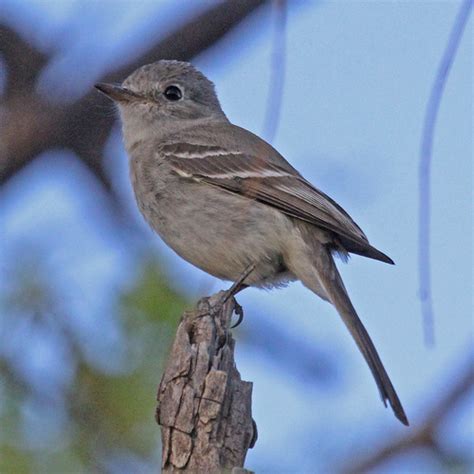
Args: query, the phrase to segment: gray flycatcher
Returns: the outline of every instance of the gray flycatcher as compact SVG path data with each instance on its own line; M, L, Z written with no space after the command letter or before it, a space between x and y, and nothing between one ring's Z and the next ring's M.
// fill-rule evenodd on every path
M394 264L390 258L369 244L365 234L344 210L328 196L313 186L270 145L252 133L231 123L221 109L213 84L189 63L169 60L163 60L138 68L121 85L97 84L97 88L117 103L122 121L124 141L130 160L131 179L138 207L149 224L174 251L187 261L210 274L224 280L237 281L244 270L254 264L254 270L243 280L245 285L268 288L280 286L297 279L317 295L335 306L368 364L373 375L385 405L389 402L397 418L407 426L408 421L398 397L371 339L355 311L333 259L334 253L346 258L351 253Z

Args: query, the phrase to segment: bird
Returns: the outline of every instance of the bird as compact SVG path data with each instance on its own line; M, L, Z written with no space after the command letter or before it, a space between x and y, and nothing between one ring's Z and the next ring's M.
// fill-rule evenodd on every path
M334 260L335 255L347 260L348 254L356 254L390 264L394 261L370 244L365 234L342 207L303 177L276 149L253 133L230 122L222 109L213 83L188 61L161 60L138 68L120 84L99 83L94 86L116 103L121 119L123 138L129 159L130 177L138 207L145 219L167 245L188 262L219 279L236 282L247 268L252 267L242 283L244 287L277 288L297 280L318 296L334 306L369 366L385 406L390 405L396 417L405 425L409 423L403 407L372 341L352 304Z

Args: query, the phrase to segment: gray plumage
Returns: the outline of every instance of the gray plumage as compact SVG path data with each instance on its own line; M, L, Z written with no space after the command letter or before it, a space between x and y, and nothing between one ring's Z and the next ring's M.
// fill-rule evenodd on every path
M275 149L255 135L230 123L221 109L212 83L190 64L176 61L160 61L140 68L128 77L121 86L98 84L97 88L117 102L122 120L125 145L129 155L132 184L140 211L151 226L172 249L187 261L218 278L235 281L251 263L256 267L243 283L253 286L271 288L298 279L309 289L335 306L367 362L377 384L384 404L388 401L398 419L408 424L403 408L369 336L352 305L333 259L334 252L344 256L354 253L393 264L391 259L371 245L362 230L339 205L304 179Z

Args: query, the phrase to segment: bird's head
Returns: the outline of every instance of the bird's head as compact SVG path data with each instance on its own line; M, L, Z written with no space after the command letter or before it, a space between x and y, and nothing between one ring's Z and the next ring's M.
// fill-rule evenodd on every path
M208 119L225 120L225 116L220 106L213 83L209 80L190 63L172 60L162 60L143 66L137 69L120 84L98 83L95 87L115 102L118 106L124 126L124 133L137 133L144 128L170 129L189 121Z

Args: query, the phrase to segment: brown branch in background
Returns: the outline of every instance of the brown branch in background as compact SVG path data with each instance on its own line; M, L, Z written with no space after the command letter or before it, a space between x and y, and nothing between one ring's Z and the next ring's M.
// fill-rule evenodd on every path
M157 423L161 425L162 439L162 472L204 473L220 473L226 470L243 467L247 451L256 442L256 429L251 412L251 401L252 383L242 381L234 360L234 350L235 342L229 330L232 314L236 308L240 308L232 297L225 301L226 292L222 292L200 301L196 310L183 314L158 391ZM238 469L241 474L249 471Z
M103 82L113 82L120 81L134 70L142 65L161 59L173 59L187 61L216 43L231 30L237 26L248 16L266 3L266 0L241 0L237 1L228 0L220 3L192 19L187 23L163 39L146 53L129 65L106 76Z
M96 106L102 100L95 92L91 92L81 99L71 105L54 105L35 94L31 85L35 80L47 60L38 53L7 26L3 25L0 31L0 53L5 59L9 79L0 112L0 185L4 183L41 153L51 148L68 148L75 152L84 163L99 179L107 190L110 186L107 175L104 171L101 162L104 145L111 131L115 118ZM165 58L172 58L186 60L207 49L259 7L264 4L264 0L228 0L212 7L190 20L186 24L151 46L147 52L130 64L101 78L100 81L111 82L123 79L139 65ZM21 65L17 62L21 57ZM16 74L20 74L18 82Z
M47 56L22 39L19 34L8 27L4 25L0 25L0 53L8 70L6 89L7 93L14 95L22 91L32 91L39 73L48 60Z
M420 154L419 171L419 290L423 319L425 343L429 345L434 345L434 321L431 283L430 238L431 205L430 198L430 178L434 132L441 101L449 73L462 37L472 6L473 0L464 0L461 5L451 31L449 39L439 65L431 91L425 114Z
M470 353L469 355L466 367L454 384L450 387L440 400L431 408L420 425L414 428L406 435L388 443L364 458L352 460L340 471L344 473L362 473L367 472L381 465L396 456L402 455L417 449L425 448L429 450L442 461L446 459L452 460L438 440L438 433L441 426L447 419L461 399L469 393L474 386L474 374L473 359Z
M275 16L274 23L274 30L272 42L271 72L270 83L264 122L263 133L264 138L271 144L274 140L278 126L281 112L286 64L286 38L287 4L286 0L273 0L272 4Z

